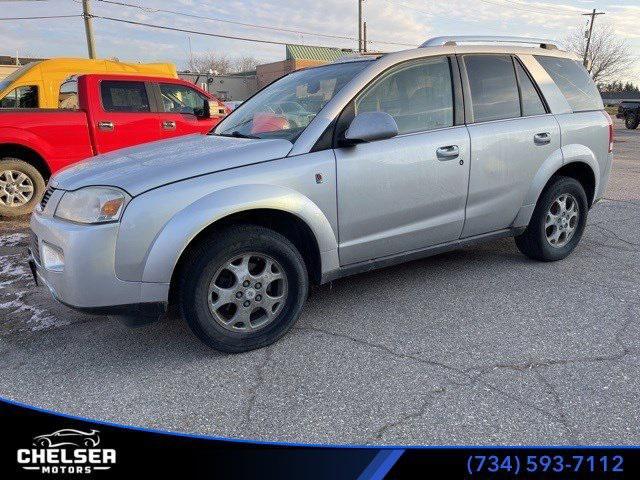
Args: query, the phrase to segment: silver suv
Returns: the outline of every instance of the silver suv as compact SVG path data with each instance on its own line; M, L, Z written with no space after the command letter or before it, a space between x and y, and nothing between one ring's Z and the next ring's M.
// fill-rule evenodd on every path
M513 235L520 252L539 261L555 261L568 256L581 239L590 207L603 196L612 161L612 126L597 90L579 61L545 40L502 37L442 37L428 41L419 48L375 57L353 57L333 64L297 71L277 80L238 107L208 135L196 135L147 144L104 155L62 171L51 179L47 193L31 220L33 270L58 300L72 307L134 315L156 314L175 303L196 335L211 347L233 353L269 345L289 330L301 313L310 285L495 238Z

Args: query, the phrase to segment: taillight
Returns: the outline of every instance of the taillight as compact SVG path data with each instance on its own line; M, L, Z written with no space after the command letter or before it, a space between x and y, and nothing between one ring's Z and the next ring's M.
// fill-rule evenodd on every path
M610 115L606 112L604 113L607 118L608 122L609 134L609 144L608 153L612 153L613 149L614 137L614 132L613 121Z

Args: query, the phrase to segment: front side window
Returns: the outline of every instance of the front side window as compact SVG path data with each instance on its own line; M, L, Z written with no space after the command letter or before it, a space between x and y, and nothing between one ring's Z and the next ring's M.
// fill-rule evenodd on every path
M520 103L517 84L512 60L509 55L465 55L464 60L469 82L474 121L480 122L520 117Z
M164 112L175 113L190 114L198 116L204 116L208 99L192 88L182 85L166 83L161 83L159 85Z
M11 91L4 97L0 101L0 108L38 108L38 86L22 86L16 88Z
M108 112L150 112L150 106L146 89L144 82L122 81L105 81L101 81L101 97L104 110Z
M355 103L355 114L379 111L387 113L394 118L398 126L399 133L404 134L453 126L453 94L449 61L447 57L436 57L407 63L395 68L381 78L359 96Z
M369 65L369 61L355 61L328 65L294 72L276 81L239 106L214 129L215 135L261 138L280 138L295 141L327 103L358 73Z
M601 97L596 86L586 70L578 61L568 58L560 58L536 55L535 58L547 72L561 91L574 112L596 110L604 109L602 102Z
M536 88L528 74L522 66L519 61L515 61L516 70L520 87L520 91L522 103L522 115L524 116L541 115L546 113L545 107Z

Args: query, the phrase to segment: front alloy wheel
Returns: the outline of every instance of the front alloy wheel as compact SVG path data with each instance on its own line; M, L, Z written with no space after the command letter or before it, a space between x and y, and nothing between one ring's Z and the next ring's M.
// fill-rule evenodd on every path
M293 243L282 235L270 229L253 225L244 224L218 229L205 238L197 240L197 244L191 247L177 275L179 279L178 289L181 312L194 333L208 346L224 352L238 353L266 346L274 342L291 328L299 316L308 293L309 280L304 259Z
M5 170L0 172L0 205L9 208L21 207L27 204L33 196L34 192L34 185L32 180L25 173L15 170Z
M240 256L231 258L225 262L214 275L209 287L208 300L210 310L216 321L222 326L233 331L252 331L263 328L275 320L283 309L288 293L287 280L282 266L274 259L266 255L255 252L251 252Z

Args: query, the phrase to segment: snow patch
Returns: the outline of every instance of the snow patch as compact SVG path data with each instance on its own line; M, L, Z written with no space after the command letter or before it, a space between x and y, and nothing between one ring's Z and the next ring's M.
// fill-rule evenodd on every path
M14 247L19 245L23 243L30 236L25 233L13 233L11 234L0 235L0 247Z

